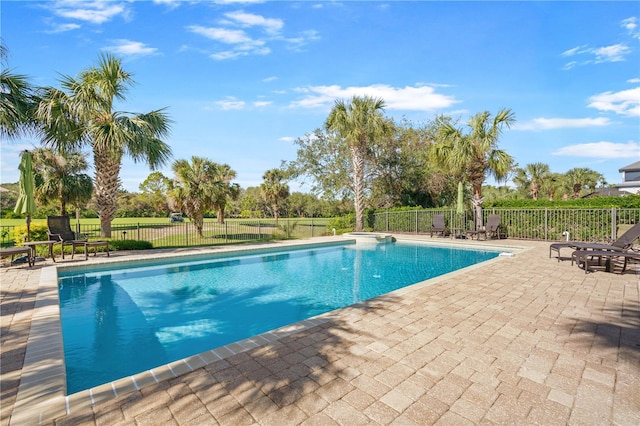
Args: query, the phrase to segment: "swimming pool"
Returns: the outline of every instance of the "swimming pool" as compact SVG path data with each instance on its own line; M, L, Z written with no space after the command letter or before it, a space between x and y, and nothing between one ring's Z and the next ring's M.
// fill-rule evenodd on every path
M417 243L396 242L391 244L342 244L332 246L228 256L216 256L166 263L153 262L115 270L104 267L93 270L60 271L58 275L60 307L67 375L67 392L72 393L139 372L364 300L498 256L499 251L436 247Z

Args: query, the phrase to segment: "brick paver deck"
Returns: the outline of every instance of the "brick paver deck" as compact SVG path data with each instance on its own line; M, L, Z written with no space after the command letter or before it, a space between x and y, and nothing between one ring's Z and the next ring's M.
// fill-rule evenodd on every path
M539 424L601 424L640 425L640 342L639 265L632 265L625 274L600 272L586 274L568 261L559 262L548 258L548 242L502 241L508 245L526 247L530 250L476 267L327 314L316 325L179 376L71 412L48 423L105 425L182 424L202 425L283 424L325 425L390 424L406 425ZM0 267L1 293L1 426L11 422L42 265L34 267ZM124 256L116 251L112 257Z

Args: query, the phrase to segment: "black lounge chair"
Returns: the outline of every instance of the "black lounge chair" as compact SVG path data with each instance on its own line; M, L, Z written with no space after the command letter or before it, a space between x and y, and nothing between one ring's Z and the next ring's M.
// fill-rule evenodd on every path
M71 228L69 216L48 216L47 219L49 240L61 242L62 248L62 257L64 260L64 246L72 246L72 252L75 252L75 248L79 246L84 247L87 240L86 238L79 238Z
M600 265L603 258L605 259L605 271L609 272L613 272L612 260L615 258L624 258L624 262L622 270L624 274L629 260L636 260L640 261L640 253L632 251L622 251L600 250L575 250L572 254L572 265L574 260L580 267L581 263L586 274L589 270L589 259L598 258L598 265Z
M437 214L432 216L432 224L430 232L430 235L432 238L434 233L441 233L442 236L445 236L446 231L446 227L444 215L442 214Z
M560 259L560 249L565 248L571 248L575 250L593 250L606 251L625 252L631 247L636 239L640 237L640 221L625 232L616 240L612 244L581 242L573 241L558 243L551 243L549 251L549 257L551 258L552 251L556 251L558 262Z
M495 238L499 239L501 238L500 233L500 215L494 214L488 216L487 223L485 231L487 239L495 237Z

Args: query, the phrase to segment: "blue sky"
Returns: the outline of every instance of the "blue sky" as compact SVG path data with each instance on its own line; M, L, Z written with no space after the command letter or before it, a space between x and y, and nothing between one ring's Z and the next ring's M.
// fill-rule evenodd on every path
M563 173L574 167L587 167L602 173L610 184L622 181L618 169L640 159L640 8L637 2L522 2L274 1L9 1L2 1L1 33L13 72L29 76L34 85L59 87L59 74L74 76L95 63L102 52L110 52L121 58L138 83L129 91L127 102L117 108L138 113L165 107L174 122L169 140L175 161L197 155L232 166L242 187L259 185L264 172L296 157L295 139L322 126L335 100L364 94L385 99L387 115L399 119L405 117L419 125L442 113L465 121L476 112L512 108L518 123L503 134L500 144L523 167L531 162L547 162L553 172ZM40 145L34 138L3 142L0 148L1 182L17 182L19 151ZM124 161L120 179L126 189L134 192L151 171L145 165ZM172 178L169 164L160 171ZM294 183L293 190L308 190Z

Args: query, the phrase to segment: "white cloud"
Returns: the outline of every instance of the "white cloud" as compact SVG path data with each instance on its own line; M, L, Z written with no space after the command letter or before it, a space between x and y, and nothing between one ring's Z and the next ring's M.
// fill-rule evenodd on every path
M45 32L53 34L56 33L60 33L75 30L81 28L81 25L77 24L67 23L69 24L58 24L54 23L50 25L52 25L52 29Z
M626 81L629 83L640 83L640 78L633 78Z
M245 31L241 30L216 27L206 27L194 25L187 28L191 31L204 36L215 41L232 46L231 50L226 50L214 53L209 56L215 59L220 60L233 59L241 56L254 55L266 55L272 51L265 45L265 40L254 39L247 35Z
M569 156L595 158L616 159L630 159L640 157L640 143L635 142L621 143L617 143L602 141L600 142L588 143L565 146L553 152L552 155L561 156Z
M289 48L296 50L312 41L320 39L316 30L303 31L296 37L285 37L281 33L284 27L284 21L276 18L269 18L259 15L240 11L229 12L224 15L224 19L219 20L216 27L207 27L199 25L193 25L186 27L189 31L199 34L212 40L232 46L231 48L211 53L210 57L217 60L226 60L251 55L266 55L271 53L271 49L267 44L278 42L286 44Z
M296 138L294 137L289 136L285 136L278 139L285 142L292 142L296 140Z
M116 44L112 46L105 47L105 49L117 54L121 55L130 56L140 56L153 55L158 53L158 49L146 46L144 43L140 42L132 41L124 39L113 40Z
M614 44L616 45L607 46L595 49L592 50L595 56L595 63L612 62L617 62L625 60L624 56L631 52L629 47L623 44Z
M215 105L216 105L223 110L240 110L244 108L246 104L244 101L236 100L236 99L231 97L225 100L217 101L216 100Z
M640 116L640 86L635 88L616 92L606 92L596 95L590 97L588 106L603 111L609 111L626 116Z
M235 23L243 27L249 27L258 26L263 28L267 32L271 34L276 34L283 28L284 24L282 20L278 19L268 18L258 15L242 12L244 11L237 11L235 12L230 12L225 14L226 17L230 19Z
M631 49L625 44L619 43L617 44L595 48L590 48L586 45L578 46L560 53L562 57L587 57L581 62L573 60L565 64L562 69L565 70L569 70L578 65L605 63L625 61L627 55L631 53Z
M331 107L336 99L348 100L354 96L367 96L384 99L387 110L430 111L446 109L459 102L454 97L436 93L434 87L423 85L398 88L382 84L362 87L342 87L337 85L327 86L312 86L299 88L295 90L304 94L303 98L292 103L291 107L314 108L320 107L322 108Z
M544 130L566 128L579 128L592 127L607 126L611 124L611 121L607 118L602 117L596 118L577 118L573 119L569 118L535 118L529 122L517 123L511 128L515 130Z
M639 38L640 40L640 32L638 29L638 18L636 17L631 17L621 21L621 26L627 30L629 34L630 35L634 38Z
M272 102L270 101L256 101L252 104L256 107L264 107L272 104Z
M266 82L270 82L275 81L279 78L275 76L269 76L271 77L264 78L262 81L266 83Z
M101 24L109 21L115 17L121 15L128 18L129 11L125 4L121 2L81 1L83 0L61 0L53 3L50 9L55 15L63 18L72 19L89 22L95 24Z
M575 55L584 53L588 51L587 46L588 45L581 45L583 46L578 46L561 53L562 56L573 56Z
M187 28L197 34L202 35L210 39L227 44L241 44L253 42L251 38L247 36L245 32L241 30L237 30L214 27L205 27L197 25L194 25Z

